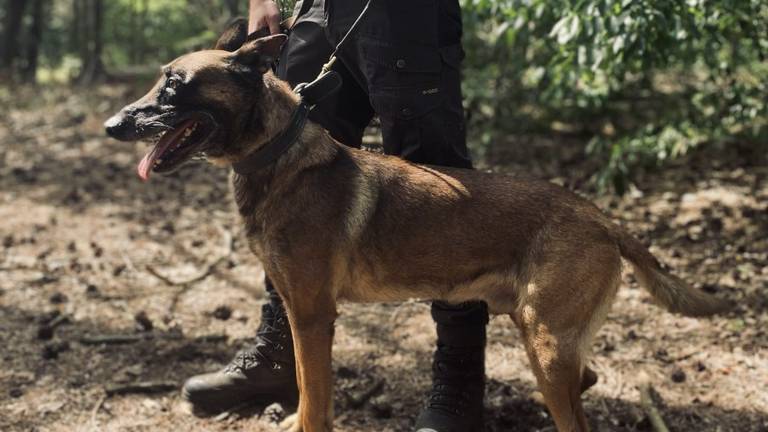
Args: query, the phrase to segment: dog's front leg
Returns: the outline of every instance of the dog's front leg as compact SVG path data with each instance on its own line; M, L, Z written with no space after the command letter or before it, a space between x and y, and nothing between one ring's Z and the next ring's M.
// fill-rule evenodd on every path
M336 314L335 304L332 300L320 301L316 298L305 298L286 300L287 310L294 340L297 380L300 392L298 409L294 420L289 425L294 432L330 432L333 427L332 359L331 354Z

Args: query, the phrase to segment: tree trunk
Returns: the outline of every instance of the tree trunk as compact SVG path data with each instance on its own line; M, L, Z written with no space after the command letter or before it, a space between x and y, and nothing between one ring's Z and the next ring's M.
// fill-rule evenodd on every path
M103 71L103 64L101 60L103 41L103 7L104 5L103 0L94 0L93 33L92 35L93 39L93 63L97 66L100 71Z
M4 27L2 58L0 61L0 76L10 78L13 74L13 67L19 51L20 40L19 35L23 15L27 0L6 0L7 6Z
M80 46L80 21L81 17L80 6L80 0L72 0L72 21L70 22L69 35L69 48L71 52L79 52Z
M103 42L103 0L91 0L87 3L87 24L86 53L79 81L80 84L90 84L101 80L105 78L105 72L101 57Z
M89 55L90 51L89 47L90 39L89 33L90 25L90 9L88 0L75 0L77 17L76 21L77 27L77 46L81 62L81 75L89 61Z
M38 67L39 48L42 36L45 26L43 9L48 0L33 0L32 11L32 18L31 25L27 42L26 63L23 78L25 81L33 83L36 81L36 75Z
M138 12L137 8L138 4L137 0L131 0L129 3L130 24L129 26L130 30L129 47L129 56L131 64L137 64L138 60L138 42L139 34L142 30L138 24Z
M138 27L139 27L138 51L138 55L137 59L139 64L144 64L145 60L146 41L145 38L147 22L147 18L149 7L149 0L142 0L141 4Z
M237 17L239 14L239 1L237 0L226 0L226 3L227 9L231 18Z

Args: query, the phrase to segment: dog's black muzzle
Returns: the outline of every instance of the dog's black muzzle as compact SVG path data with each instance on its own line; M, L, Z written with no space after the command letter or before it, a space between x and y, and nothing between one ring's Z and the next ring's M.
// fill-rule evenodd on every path
M127 106L106 121L104 125L107 135L118 140L125 141L136 141L161 132L171 129L174 121L175 115L173 111L164 111L155 106L144 106L140 107L132 106Z

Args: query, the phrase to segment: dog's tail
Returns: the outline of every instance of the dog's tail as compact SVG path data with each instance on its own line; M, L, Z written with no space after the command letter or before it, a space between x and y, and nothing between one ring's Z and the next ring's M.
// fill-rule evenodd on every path
M728 310L732 305L728 302L691 287L682 280L663 269L657 259L633 236L618 226L617 237L621 255L633 265L636 276L641 284L646 288L659 304L671 312L693 317L713 315Z

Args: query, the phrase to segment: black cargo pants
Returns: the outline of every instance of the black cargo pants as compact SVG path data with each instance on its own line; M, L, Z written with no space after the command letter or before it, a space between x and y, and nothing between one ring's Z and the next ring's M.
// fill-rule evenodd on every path
M465 168L473 167L467 150L459 68L463 55L461 44L462 23L458 0L373 0L366 17L340 53L334 68L343 77L343 85L339 92L325 100L312 111L310 118L322 125L336 139L346 145L360 148L365 128L376 114L380 119L385 153L399 156L412 162ZM348 30L363 8L365 0L314 0L313 5L297 19L278 63L277 75L292 85L313 80L327 61L334 47ZM432 316L439 325L450 332L448 344L473 345L483 343L488 316L486 303L474 302L456 306L435 302L432 306ZM280 301L269 282L266 287L273 301ZM297 2L296 11L301 11L301 2Z

